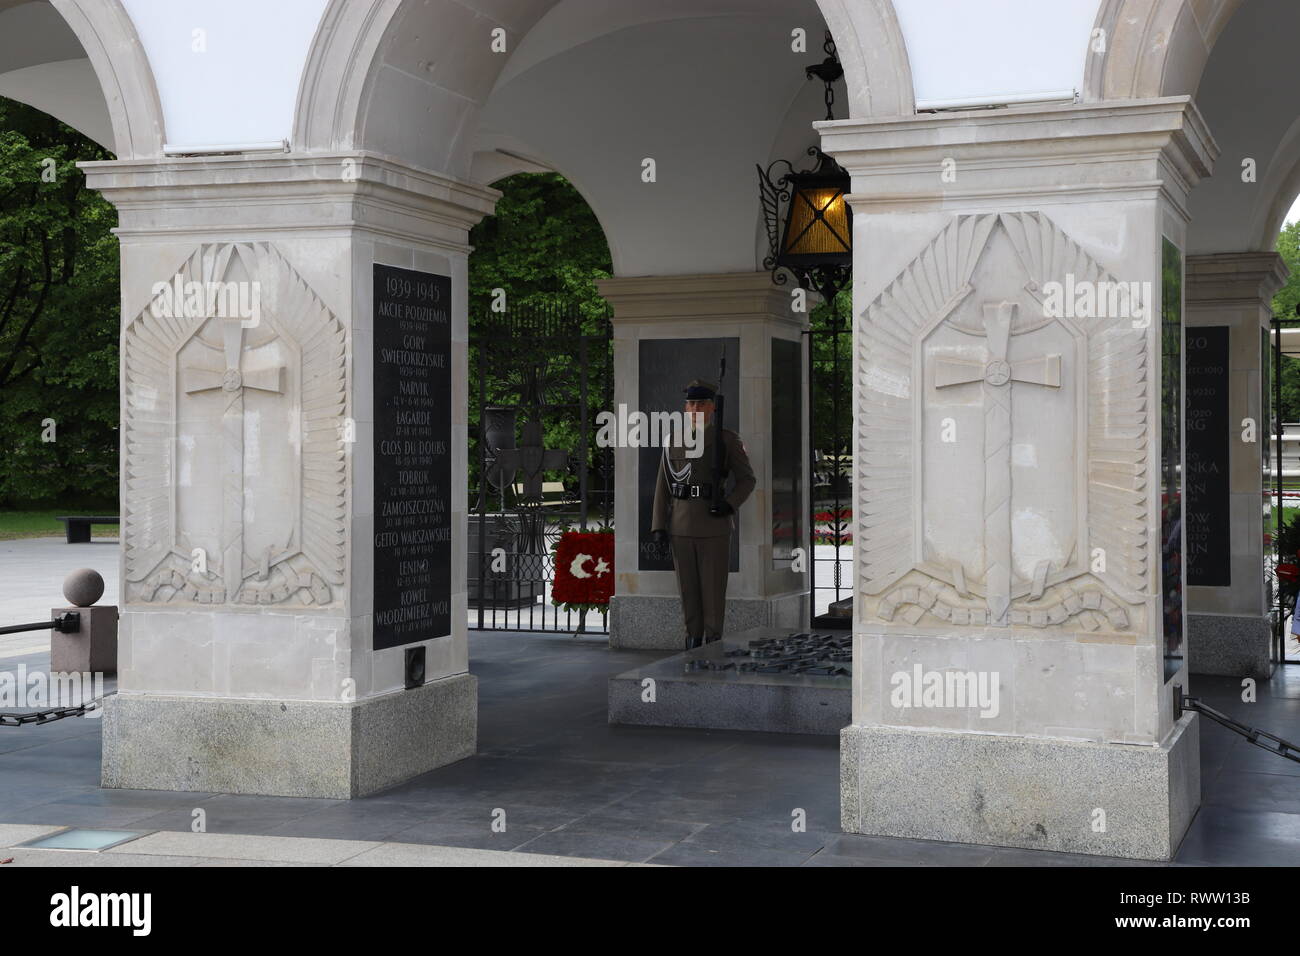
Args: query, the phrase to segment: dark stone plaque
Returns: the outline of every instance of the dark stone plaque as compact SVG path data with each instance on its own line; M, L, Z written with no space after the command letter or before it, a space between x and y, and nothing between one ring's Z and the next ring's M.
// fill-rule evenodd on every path
M803 358L801 342L773 338L771 359L772 457L772 492L773 564L775 568L788 569L791 563L793 549L803 544L802 476L804 471L803 430Z
M445 636L451 632L451 331L450 320L451 278L376 264L374 268L373 375L375 431L374 462L374 583L373 648L378 650Z
M725 427L736 432L742 396L739 388L738 337L724 338L645 339L639 342L639 393L636 411L647 413L670 411L684 412L684 387L695 378L717 382L720 358L725 346L727 374L721 390L725 396ZM639 521L638 526L638 570L673 570L671 546L656 547L651 537L652 504L662 447L643 447L638 450ZM739 571L738 523L733 531L730 552L730 571ZM741 507L753 507L752 501Z
M1274 434L1272 399L1273 390L1272 383L1273 364L1270 329L1260 329L1260 401L1257 422L1257 438L1261 447L1262 486L1263 496L1267 506L1261 510L1262 555L1270 555L1272 551L1271 525L1276 519L1273 509L1278 507L1276 493L1281 488L1273 474L1273 468L1270 454L1272 441L1269 436ZM1266 572L1261 561L1261 577L1265 607L1272 607L1274 603L1273 576ZM1281 658L1275 651L1284 643L1277 639L1273 642L1275 661L1281 663Z
M1187 328L1186 333L1185 381L1186 491L1187 507L1186 550L1187 583L1192 586L1228 587L1231 583L1231 561L1229 464L1230 448L1229 393L1229 328L1225 326Z
M1164 674L1166 683L1176 675L1183 663L1184 604L1182 468L1183 462L1183 410L1182 381L1184 340L1182 316L1183 262L1181 250L1165 237L1162 248L1161 383L1161 585L1164 649Z

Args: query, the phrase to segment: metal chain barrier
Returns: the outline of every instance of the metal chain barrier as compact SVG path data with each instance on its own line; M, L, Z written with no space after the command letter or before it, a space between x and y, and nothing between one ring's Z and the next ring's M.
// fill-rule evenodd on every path
M0 726L22 726L26 724L43 724L59 720L68 717L84 715L88 711L97 709L99 705L98 699L72 707L55 708L27 713L12 714L8 713L0 713Z
M22 726L26 724L43 724L69 717L82 715L98 706L100 700L96 699L73 707L55 708L20 714L0 713L0 726ZM80 612L70 611L58 615L49 621L18 625L0 627L0 634L8 634L48 629L63 633L78 633L80 629Z
M1180 687L1176 687L1175 702L1175 719L1179 718L1184 710L1194 711L1216 722L1234 732L1246 738L1248 742L1268 752L1296 762L1300 762L1300 747L1284 739L1257 728L1250 727L1211 707L1197 698L1184 695Z

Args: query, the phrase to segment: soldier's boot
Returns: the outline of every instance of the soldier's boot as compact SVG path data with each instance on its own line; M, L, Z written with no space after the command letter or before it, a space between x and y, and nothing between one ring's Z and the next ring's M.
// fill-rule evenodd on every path
M687 635L685 642L685 649L689 651L701 647L704 642L704 638L700 636L695 636Z

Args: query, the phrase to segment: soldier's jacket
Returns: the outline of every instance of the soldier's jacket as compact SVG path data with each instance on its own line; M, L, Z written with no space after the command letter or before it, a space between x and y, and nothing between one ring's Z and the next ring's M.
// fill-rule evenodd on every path
M715 516L708 513L712 503L711 496L688 499L673 499L669 487L670 478L661 453L655 492L651 531L666 530L673 536L692 537L710 537L730 535L735 515ZM725 446L724 470L734 479L734 486L725 499L737 511L754 489L756 480L740 437L732 430L722 429ZM676 445L668 449L667 456L675 469L680 471L689 463L690 472L685 481L692 484L713 485L715 480L713 475L715 427L710 423L704 430L703 454L697 458L687 458L684 446Z

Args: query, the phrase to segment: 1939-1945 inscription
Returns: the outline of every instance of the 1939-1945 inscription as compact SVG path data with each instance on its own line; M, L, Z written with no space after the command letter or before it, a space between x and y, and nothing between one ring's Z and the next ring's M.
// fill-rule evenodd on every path
M379 650L444 636L450 633L451 497L451 331L450 318L451 278L376 264L374 268L374 545L373 648Z

